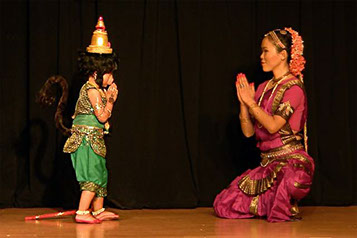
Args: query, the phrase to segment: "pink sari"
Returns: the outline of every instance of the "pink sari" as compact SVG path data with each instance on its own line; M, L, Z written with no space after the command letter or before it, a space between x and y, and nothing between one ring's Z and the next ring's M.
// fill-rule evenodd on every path
M265 94L260 107L269 114L281 116L288 121L278 132L271 134L263 127L259 123L255 122L255 134L258 141L257 146L261 151L261 165L254 169L248 170L233 180L229 186L216 196L214 203L214 209L218 217L229 218L250 218L255 216L266 217L269 222L275 222L291 220L297 217L298 211L297 202L308 194L312 181L314 169L314 163L312 158L305 152L303 142L304 135L294 132L299 132L303 131L307 116L307 102L303 84L295 77L283 81L277 88L272 96L272 89L268 90ZM257 103L267 82L258 86L255 99Z

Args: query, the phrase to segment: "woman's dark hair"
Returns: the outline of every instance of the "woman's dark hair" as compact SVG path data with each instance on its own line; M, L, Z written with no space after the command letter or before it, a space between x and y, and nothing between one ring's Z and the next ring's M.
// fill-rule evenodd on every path
M291 34L288 31L284 30L277 29L273 31L275 32L275 33L281 42L286 48L284 49L274 43L274 41L270 35L268 35L269 40L274 44L278 52L280 52L284 50L288 51L287 52L288 57L287 62L290 62L291 58L291 54L292 38Z
M115 53L109 54L101 54L84 52L80 52L79 55L78 60L78 64L79 72L82 76L87 77L88 77L94 74L94 72L97 72L96 82L101 88L102 86L103 80L103 76L104 74L113 72L117 70L119 61Z

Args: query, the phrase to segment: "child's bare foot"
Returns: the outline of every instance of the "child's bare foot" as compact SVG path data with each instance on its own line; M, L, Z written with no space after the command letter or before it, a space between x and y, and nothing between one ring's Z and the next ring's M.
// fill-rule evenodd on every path
M88 212L90 211L86 212L88 211L83 212L77 211L77 216L76 214L75 221L78 223L83 223L92 224L96 224L101 223L101 220L97 219Z
M103 221L111 220L115 220L119 219L119 215L116 214L112 212L106 211L103 209L98 210L97 212L93 212L93 216L97 219Z

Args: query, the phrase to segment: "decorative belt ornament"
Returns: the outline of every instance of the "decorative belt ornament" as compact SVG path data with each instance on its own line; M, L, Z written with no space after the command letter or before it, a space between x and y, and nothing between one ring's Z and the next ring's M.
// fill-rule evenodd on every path
M260 164L262 167L266 167L269 163L278 159L283 156L287 155L297 150L304 149L304 147L302 144L298 143L299 144L293 143L295 144L288 144L278 148L270 150L271 151L266 152L262 152L260 156L261 156L262 160L261 160Z

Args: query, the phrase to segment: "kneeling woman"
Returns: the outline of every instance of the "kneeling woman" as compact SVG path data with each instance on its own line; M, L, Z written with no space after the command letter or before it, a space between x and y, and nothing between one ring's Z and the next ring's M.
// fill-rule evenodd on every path
M255 216L266 217L269 222L275 222L292 220L296 218L298 213L297 202L308 194L312 181L314 169L314 161L307 153L306 121L307 117L307 100L301 72L304 68L305 60L303 56L303 42L298 33L290 28L271 31L265 35L261 44L262 52L260 58L263 71L267 72L272 71L274 77L260 85L255 93L254 84L249 84L244 74L238 74L236 83L237 93L240 104L240 122L243 133L247 138L255 134L258 141L257 147L261 150L261 162L259 167L247 171L238 177L215 198L214 205L215 212L219 217L230 218L250 218Z

